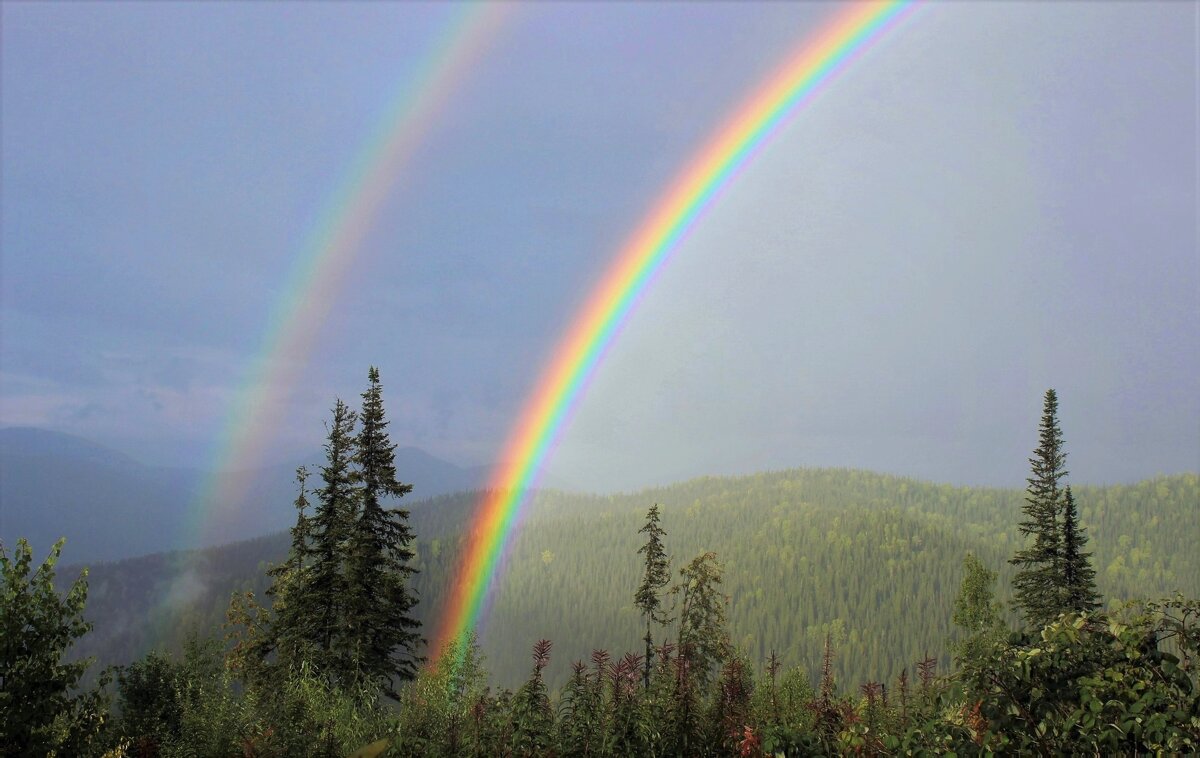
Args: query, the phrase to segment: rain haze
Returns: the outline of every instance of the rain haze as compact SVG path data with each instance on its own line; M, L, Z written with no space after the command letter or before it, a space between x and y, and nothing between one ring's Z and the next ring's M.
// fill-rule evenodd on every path
M1073 482L1120 482L1200 468L1200 258L1197 251L1197 5L1182 3L1003 3L928 3L865 54L788 121L689 232L608 351L549 461L545 480L588 491L622 490L696 476L799 466L850 466L954 483L1023 486L1045 389L1056 387ZM447 4L70 3L3 3L0 275L0 422L77 434L155 465L212 466L246 384L270 346L270 322L310 237L399 94L414 86L457 9ZM462 465L493 464L557 342L618 250L712 133L837 7L814 3L514 4L442 101L329 293L328 310L283 386L267 388L285 407L252 468L318 450L333 398L358 399L370 364L380 367L394 440Z

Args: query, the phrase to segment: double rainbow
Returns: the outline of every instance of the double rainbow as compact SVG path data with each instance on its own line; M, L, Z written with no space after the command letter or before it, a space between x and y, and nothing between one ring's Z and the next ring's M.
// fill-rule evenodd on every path
M235 515L232 511L245 491L284 412L288 391L296 384L326 318L338 296L344 278L389 191L423 140L433 131L448 101L454 96L511 10L511 6L485 3L463 3L451 7L444 24L414 68L395 91L372 137L364 142L297 250L281 295L273 307L257 356L233 403L224 431L216 444L211 471L194 498L182 542L203 545Z
M478 509L431 650L435 657L445 645L474 631L520 512L544 462L559 437L584 388L635 307L682 238L744 166L753 159L770 137L828 82L904 17L914 4L907 0L854 4L838 14L811 39L806 41L739 109L691 161L620 250L615 261L571 325L531 395L507 444Z

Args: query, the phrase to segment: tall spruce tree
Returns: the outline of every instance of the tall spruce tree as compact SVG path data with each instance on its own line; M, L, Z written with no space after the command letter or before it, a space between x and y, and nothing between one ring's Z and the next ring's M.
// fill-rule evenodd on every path
M394 697L393 677L408 681L416 677L418 664L423 660L418 651L424 642L419 633L420 624L412 615L418 598L408 582L416 570L410 563L415 555L410 547L415 535L408 524L408 510L384 508L385 499L397 499L412 491L412 485L399 483L395 467L395 445L389 439L378 369L372 366L369 370L369 388L362 394L361 427L356 439L355 456L360 504L352 530L348 560L348 624L353 642L352 659L358 677L381 680L385 691Z
M645 690L649 688L654 650L652 632L653 624L666 624L668 619L662 605L661 593L670 581L669 559L665 551L663 540L666 532L660 527L659 505L654 503L649 509L646 522L639 532L647 534L647 541L637 552L645 556L645 569L642 582L635 594L635 604L640 610L646 621L645 654L643 665L643 682Z
M307 498L307 480L310 474L306 466L299 466L296 471L295 480L298 486L298 494L294 506L297 511L297 522L291 531L292 541L288 565L293 572L302 569L307 557L309 542L309 519L307 513L309 502Z
M311 545L308 551L311 561L289 593L288 602L294 613L291 628L285 629L305 651L316 671L341 684L349 684L355 680L347 618L350 586L343 559L348 550L358 515L360 494L352 464L354 455L356 414L339 399L335 404L325 447L327 460L321 471L323 486L314 492L317 502L314 514L306 524Z
M273 633L262 640L266 647L259 650L260 656L264 658L273 648L277 653L279 662L285 666L295 664L305 657L305 650L308 646L303 632L304 622L297 614L304 609L302 601L298 597L296 603L290 603L289 598L295 588L302 586L304 582L303 573L311 563L312 549L310 537L310 519L307 510L309 506L307 484L310 473L306 467L302 466L297 469L295 478L298 485L298 494L294 504L297 510L297 522L291 530L292 541L287 560L266 572L272 577L272 583L265 593L274 598L273 609L275 616Z
M1087 541L1086 531L1079 523L1078 513L1070 486L1066 486L1064 499L1061 542L1062 548L1062 581L1063 609L1078 612L1088 612L1097 609L1100 605L1098 592L1095 585L1095 572L1090 562L1091 552L1085 552Z
M1060 518L1064 502L1063 490L1059 486L1060 480L1067 475L1063 437L1057 418L1058 401L1054 389L1048 389L1044 397L1044 408L1039 430L1039 444L1029 461L1033 470L1028 482L1023 512L1025 517L1018 530L1032 542L1017 552L1009 562L1020 568L1013 580L1015 603L1029 625L1039 628L1051 622L1064 610L1062 600L1062 533Z

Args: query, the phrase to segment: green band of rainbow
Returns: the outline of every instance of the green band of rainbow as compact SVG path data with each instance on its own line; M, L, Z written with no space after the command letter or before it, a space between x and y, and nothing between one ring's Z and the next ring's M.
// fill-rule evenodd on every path
M639 300L674 249L702 213L771 136L845 66L895 25L914 4L906 0L854 4L834 17L814 38L806 41L733 116L689 163L628 241L563 338L530 397L504 449L500 464L493 473L490 488L480 503L431 649L438 656L445 645L476 629L496 571L527 495L590 377Z

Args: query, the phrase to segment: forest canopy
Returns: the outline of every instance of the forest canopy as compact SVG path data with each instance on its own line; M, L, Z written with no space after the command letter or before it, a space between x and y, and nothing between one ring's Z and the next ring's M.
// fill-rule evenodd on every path
M86 570L63 595L54 588L54 567L62 546L36 571L26 543L0 555L4 571L3 659L0 664L4 754L207 755L705 755L1188 751L1200 747L1200 699L1196 687L1200 572L1193 549L1200 480L1192 474L1115 487L1072 487L1067 480L1067 449L1053 391L1048 391L1025 492L951 487L849 470L794 470L734 478L707 478L627 496L599 497L540 492L512 549L484 631L429 652L421 639L452 579L472 501L468 495L394 507L409 490L394 468L378 373L372 368L360 412L336 402L318 487L297 471L297 523L289 534L187 555L160 555L96 568L91 600ZM178 608L148 607L185 572L204 589ZM134 635L113 635L120 610L150 618ZM127 660L98 674L88 651Z

